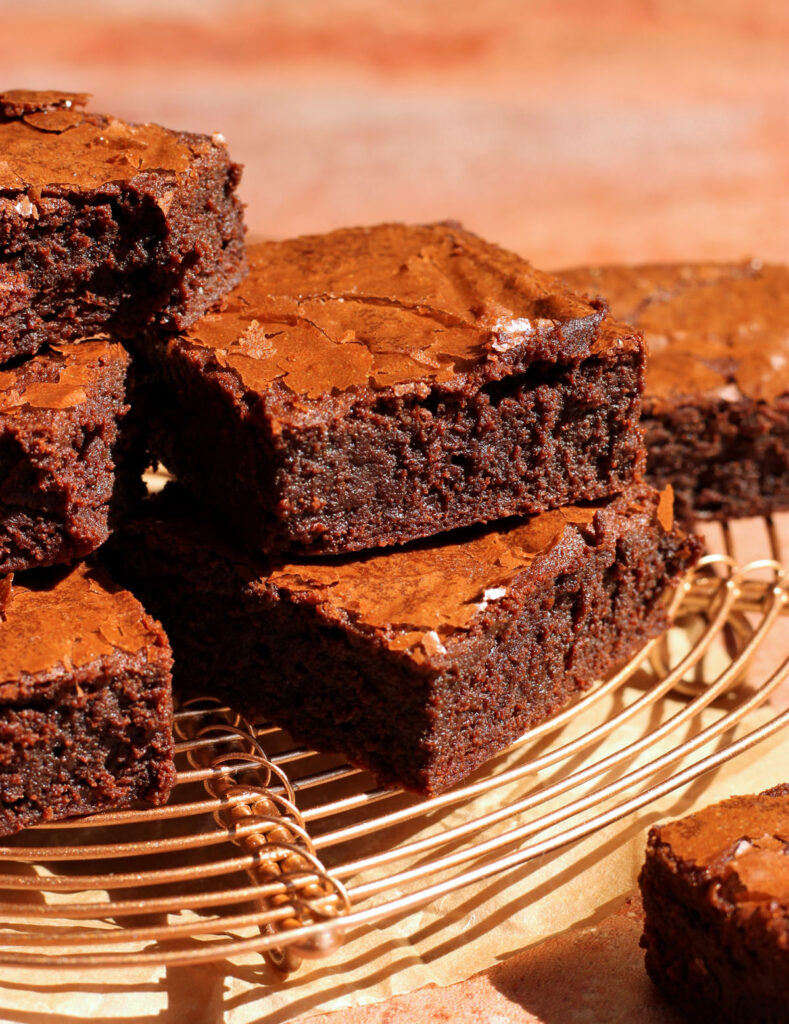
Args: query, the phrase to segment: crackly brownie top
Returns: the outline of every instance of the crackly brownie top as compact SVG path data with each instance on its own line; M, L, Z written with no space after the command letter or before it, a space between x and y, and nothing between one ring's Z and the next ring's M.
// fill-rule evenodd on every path
M118 651L135 654L160 645L160 635L132 594L116 587L103 572L81 563L65 571L50 570L0 580L0 697L8 699L13 696L13 689L22 677L71 671Z
M11 415L24 410L67 410L86 402L99 376L100 368L114 362L121 362L125 368L129 362L129 357L122 345L99 339L91 339L39 354L14 368L0 371L0 415Z
M52 188L90 191L106 183L126 181L145 171L155 171L177 176L189 168L198 150L216 144L206 137L175 132L154 124L131 124L106 115L87 112L83 109L88 97L83 94L15 90L0 93L0 193L45 193ZM25 215L36 216L26 207L17 211Z
M458 373L483 363L504 375L506 365L526 353L536 358L572 359L611 348L637 349L640 342L629 329L614 324L590 303L575 296L552 277L532 268L526 261L450 223L421 226L388 224L351 229L250 246L250 276L227 297L221 310L202 318L179 343L209 350L223 367L231 367L249 392L265 393L276 381L296 395L311 399L330 393L365 387L428 391L428 384L451 381Z
M760 903L776 901L783 905L783 913L789 917L789 787L779 787L765 794L734 797L706 808L685 818L654 829L650 840L669 852L671 859L695 873L700 871L704 880L718 879L735 903L747 910Z
M267 573L264 583L286 593L305 595L310 603L318 604L324 617L341 622L347 615L376 634L392 650L410 651L416 660L446 653L445 643L469 630L474 622L492 604L506 599L516 578L540 558L548 557L559 545L571 526L587 527L594 519L595 509L568 507L536 516L503 530L490 530L466 540L405 549L388 549L386 553L339 563L286 564Z
M605 298L614 316L640 328L645 334L649 355L645 395L656 399L700 395L732 402L744 397L768 402L789 391L789 267L753 261L736 264L703 263L580 268L561 272L561 277L580 292Z
M422 661L446 653L447 645L467 634L483 616L508 603L514 583L533 566L549 580L572 569L585 544L581 532L596 531L609 516L641 517L668 532L673 527L671 488L660 495L640 484L604 507L567 507L529 517L498 528L466 531L437 543L433 540L354 558L337 557L293 563L268 563L230 547L209 523L194 518L195 504L178 485L169 485L147 505L153 522L144 528L147 542L166 552L179 547L189 564L200 566L201 552L235 567L240 579L254 591L276 592L316 606L324 619L341 624L351 620L391 650L407 652L413 660Z

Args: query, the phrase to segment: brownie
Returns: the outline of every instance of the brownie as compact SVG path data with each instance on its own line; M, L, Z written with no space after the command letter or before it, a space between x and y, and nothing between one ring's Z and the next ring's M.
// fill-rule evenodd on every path
M335 749L388 782L430 794L446 789L632 654L667 625L663 595L697 556L698 543L672 525L671 497L640 484L600 507L568 507L484 529L462 531L441 539L352 559L334 557L297 563L254 558L231 546L202 516L184 490L171 485L149 502L144 513L124 524L103 550L114 575L135 591L162 620L174 647L176 687L200 693L220 694L279 723L319 749Z
M403 542L471 524L611 496L631 483L642 465L643 449L638 425L644 356L641 335L616 323L523 260L449 223L418 227L390 224L251 246L249 276L223 303L184 334L147 348L153 376L161 388L153 442L161 461L258 552L342 553Z
M734 1024L784 1024L789 1018L789 786L781 786L760 795L734 797L649 832L646 861L640 876L646 918L642 945L646 949L646 968L656 985L693 1020L730 1022Z
M142 497L141 473L145 462L140 425L128 411L130 357L121 345L96 338L50 350L0 372L0 574L57 563L68 563L91 552L107 539L112 521L135 497Z
M712 263L582 268L560 273L571 286L595 296L604 295L614 314L645 331L649 358L642 417L648 454L648 477L658 488L672 483L677 499L677 515L686 520L695 515L718 519L766 514L789 507L789 268L755 261L735 264Z
M245 267L241 205L235 193L240 174L220 137L177 132L152 124L137 125L83 110L88 96L68 93L12 91L0 93L0 347L0 363L18 355L35 353L45 342L60 342L108 330L124 336L150 324L174 330L188 326L242 277Z
M0 580L0 835L6 835L33 824L124 806L141 797L157 804L164 802L174 781L172 729L171 654L165 633L131 594L115 586L102 570L81 563L72 568L43 570Z

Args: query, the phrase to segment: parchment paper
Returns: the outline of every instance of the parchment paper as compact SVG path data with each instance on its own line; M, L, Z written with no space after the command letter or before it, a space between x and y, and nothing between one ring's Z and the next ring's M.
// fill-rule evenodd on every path
M444 985L468 977L515 952L579 923L602 919L633 888L642 859L646 829L657 819L686 813L689 809L733 793L757 791L787 778L787 736L782 733L690 786L576 844L472 888L456 892L401 919L349 934L341 950L326 960L307 963L289 982L277 984L258 956L249 955L227 964L160 970L97 971L87 977L54 970L45 976L27 969L5 974L0 983L0 1021L40 1024L89 1019L98 1024L188 1022L192 1024L283 1022L308 1013L376 1001L435 982ZM574 762L575 769L648 732L686 703L671 698ZM523 780L475 803L475 815L529 790L535 780ZM563 730L563 741L589 728L612 711L614 700ZM467 805L444 815L425 830L445 829L470 814ZM774 714L764 709L750 718L749 729ZM549 781L565 771L565 766L547 771L540 781ZM703 722L711 722L721 711L709 710ZM414 835L404 827L399 839Z

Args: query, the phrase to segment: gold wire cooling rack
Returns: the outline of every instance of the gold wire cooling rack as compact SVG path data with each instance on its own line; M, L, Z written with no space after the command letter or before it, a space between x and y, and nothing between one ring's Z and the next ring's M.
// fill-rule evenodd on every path
M533 729L461 787L429 800L378 787L370 774L296 744L272 724L252 722L211 698L188 702L176 714L178 781L168 806L125 810L29 830L9 839L0 850L0 963L8 966L89 968L198 963L257 950L284 976L302 961L334 953L347 929L381 922L577 841L686 784L789 725L789 711L754 714L789 673L788 621L789 583L774 523L763 523L768 557L738 566L731 529L724 525L719 542L724 554L708 555L677 591L672 606L675 626L622 668L549 721ZM634 734L632 723L666 705L669 693L675 697L670 715ZM777 665L752 671L769 638L779 631ZM608 745L605 757L595 753L603 739ZM594 722L573 732L573 723Z

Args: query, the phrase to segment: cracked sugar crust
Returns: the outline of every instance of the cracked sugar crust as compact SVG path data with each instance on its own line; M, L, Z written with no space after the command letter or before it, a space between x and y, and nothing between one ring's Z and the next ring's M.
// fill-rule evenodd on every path
M97 387L97 367L112 362L117 362L125 368L129 366L129 356L121 345L102 339L86 339L78 344L54 349L46 355L20 364L12 369L0 370L0 415L14 416L28 410L68 410L84 404Z
M702 883L714 882L739 914L753 913L759 903L782 904L789 929L789 791L772 794L735 797L653 830L650 841L657 854L675 865L676 870L692 874Z
M12 119L39 112L46 112L84 107L90 98L89 94L50 90L34 90L15 89L0 91L0 120Z
M64 572L49 571L45 576L32 577L27 575L6 578L0 591L0 699L12 699L24 677L69 673L118 652L134 655L142 653L155 662L164 643L162 631L146 614L142 606L132 594L114 585L102 571L83 562Z
M656 985L693 1020L712 1020L735 1024L784 1021L789 1000L789 787L783 785L762 794L732 797L684 818L650 829L645 862L639 877L645 911L645 926L641 944L646 951L645 966Z
M246 391L261 394L280 386L305 399L362 388L426 391L432 384L450 384L473 368L484 363L490 380L504 375L517 358L571 361L612 350L635 351L641 345L636 333L613 323L594 304L584 301L517 256L485 242L459 227L447 224L416 226L385 224L370 228L356 228L249 247L250 275L226 300L220 311L210 313L174 344L205 350L224 368L233 369Z
M186 173L195 154L214 145L206 136L180 134L155 124L130 124L110 116L84 111L87 96L79 94L16 92L0 93L0 107L5 119L0 118L0 193L33 192L33 197L63 188L89 191L104 184L128 180L146 171L164 172L176 176Z
M509 523L499 532L491 531L458 541L389 551L338 564L326 563L289 564L271 570L264 583L283 593L309 595L327 619L342 622L350 615L364 629L379 635L384 643L393 650L409 651L418 658L420 647L430 656L467 633L492 604L508 595L511 585L539 559L549 555L562 564L577 547L576 531L592 525L598 509L570 507L542 514L517 524Z

